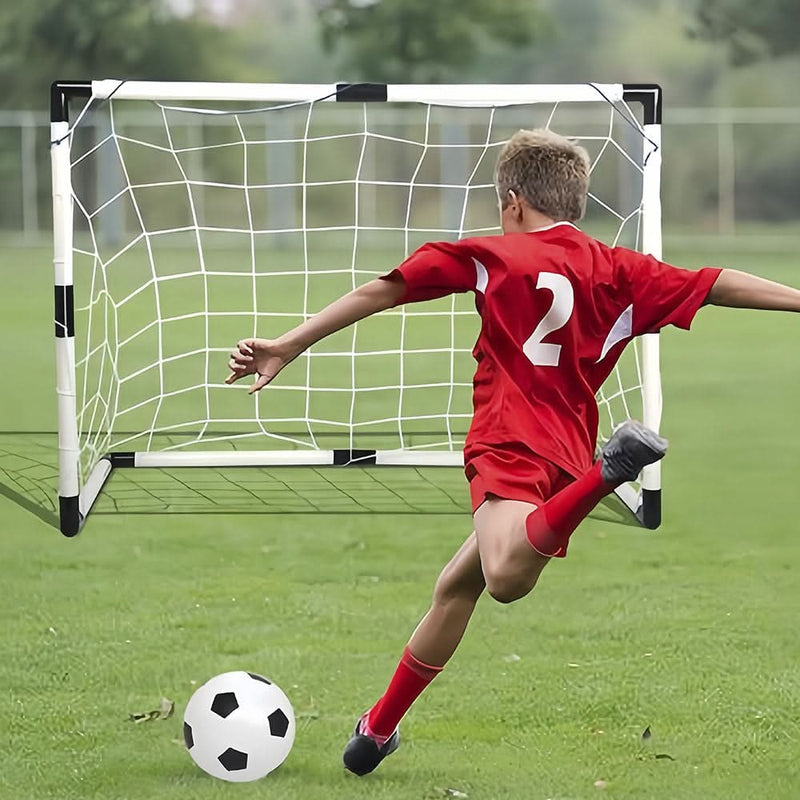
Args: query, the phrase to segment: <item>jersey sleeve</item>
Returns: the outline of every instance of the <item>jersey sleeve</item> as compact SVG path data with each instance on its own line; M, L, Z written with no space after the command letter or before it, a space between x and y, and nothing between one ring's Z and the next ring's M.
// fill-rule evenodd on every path
M633 336L656 332L670 324L688 330L696 314L706 300L722 269L709 267L698 270L689 270L675 267L660 261L652 256L621 248L615 248L615 260L621 285L625 287L632 307L632 318Z
M438 298L454 293L461 293L476 289L476 266L463 243L436 242L423 245L393 271L383 277L387 279L403 279L406 291L397 304L415 302Z

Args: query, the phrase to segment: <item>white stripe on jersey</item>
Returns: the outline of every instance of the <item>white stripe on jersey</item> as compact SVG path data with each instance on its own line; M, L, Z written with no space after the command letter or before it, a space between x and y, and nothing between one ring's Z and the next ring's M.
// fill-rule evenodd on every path
M602 361L611 349L618 343L632 335L632 313L633 305L631 304L623 311L612 327L604 343L601 354L596 363Z
M483 264L473 257L473 261L475 265L476 273L476 290L484 294L488 284L488 272Z

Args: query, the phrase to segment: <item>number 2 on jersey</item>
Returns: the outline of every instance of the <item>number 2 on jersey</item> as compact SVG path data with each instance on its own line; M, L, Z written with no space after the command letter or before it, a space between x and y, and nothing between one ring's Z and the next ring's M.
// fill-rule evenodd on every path
M558 344L542 341L550 334L560 329L570 320L574 307L574 291L570 282L565 276L555 273L542 272L538 276L536 289L549 289L553 294L552 305L523 346L524 355L536 366L558 366L562 347Z

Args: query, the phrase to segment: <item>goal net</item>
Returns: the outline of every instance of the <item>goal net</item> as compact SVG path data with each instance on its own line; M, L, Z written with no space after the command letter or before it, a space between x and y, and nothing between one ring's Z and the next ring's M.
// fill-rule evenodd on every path
M518 128L547 127L580 140L592 157L591 193L584 230L604 240L660 254L660 97L657 87L616 85L478 86L288 85L169 83L106 80L53 86L52 129L60 475L59 488L63 532L76 534L113 467L345 465L458 465L471 416L472 349L479 326L471 294L392 309L321 341L291 364L268 390L249 397L245 385L224 386L230 349L241 337L280 335L357 285L389 271L424 242L499 232L493 169L498 149ZM599 395L602 438L631 415L658 429L661 410L657 336L631 344ZM623 499L650 528L658 524L660 475L656 464L637 483L622 490Z

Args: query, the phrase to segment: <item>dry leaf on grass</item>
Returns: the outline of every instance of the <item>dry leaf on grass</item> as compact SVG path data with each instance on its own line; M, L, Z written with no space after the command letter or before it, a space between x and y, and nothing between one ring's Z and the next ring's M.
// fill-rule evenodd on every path
M128 720L135 723L147 722L160 719L164 720L168 719L173 715L175 704L172 700L162 697L158 708L147 712L136 712L128 715Z

